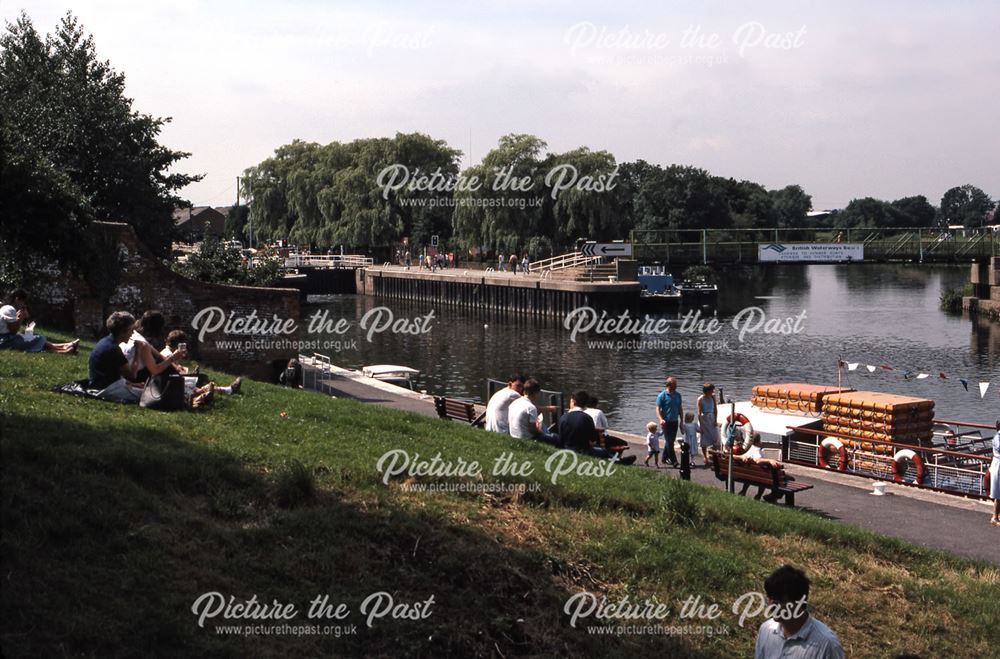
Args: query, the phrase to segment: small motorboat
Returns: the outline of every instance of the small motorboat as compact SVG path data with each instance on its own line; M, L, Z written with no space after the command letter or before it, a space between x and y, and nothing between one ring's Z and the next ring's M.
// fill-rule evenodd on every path
M689 280L676 285L683 299L686 303L697 302L708 302L714 300L718 294L718 285L701 280Z
M363 376L412 390L414 390L414 386L413 381L420 372L419 370L404 366L385 364L362 367L361 371Z

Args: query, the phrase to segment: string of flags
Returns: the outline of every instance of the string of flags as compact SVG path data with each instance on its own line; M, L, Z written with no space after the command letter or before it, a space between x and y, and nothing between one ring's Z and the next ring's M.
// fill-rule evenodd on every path
M861 367L870 374L879 371L895 371L899 370L888 364L883 364L875 365L858 362L847 362L843 360L838 360L838 369L847 369L847 371L858 371ZM902 369L902 376L904 380L924 380L932 377L932 373L918 372L907 369ZM984 398L992 383L989 381L982 381L978 383L980 398ZM956 377L957 381L968 391L970 382L967 378L961 377ZM940 372L936 375L938 380L950 380L953 378L944 372ZM1000 395L1000 384L997 388L998 395Z

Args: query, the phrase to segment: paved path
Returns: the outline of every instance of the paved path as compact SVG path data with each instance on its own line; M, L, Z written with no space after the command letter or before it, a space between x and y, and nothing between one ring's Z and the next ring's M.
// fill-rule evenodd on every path
M888 496L873 496L870 479L787 464L786 469L799 480L815 485L814 489L796 493L796 506L802 510L907 541L920 546L942 550L961 556L983 560L1000 565L1000 528L989 525L990 503L894 484L887 485ZM436 417L432 399L415 392L399 392L398 388L359 378L351 372L333 367L331 373L316 379L328 394ZM699 457L696 468L692 469L692 480L703 485L722 488L724 484L716 479L711 470L702 466ZM634 445L640 463L645 453L643 438L612 431L615 436L622 437ZM661 473L668 477L679 477L679 471L664 468ZM306 382L312 384L312 376L307 373Z

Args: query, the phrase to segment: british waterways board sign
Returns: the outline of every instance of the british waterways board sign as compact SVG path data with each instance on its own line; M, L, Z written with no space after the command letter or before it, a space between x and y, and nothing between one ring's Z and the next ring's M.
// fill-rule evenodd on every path
M758 258L760 262L831 262L864 261L864 244L836 243L768 243L758 245Z

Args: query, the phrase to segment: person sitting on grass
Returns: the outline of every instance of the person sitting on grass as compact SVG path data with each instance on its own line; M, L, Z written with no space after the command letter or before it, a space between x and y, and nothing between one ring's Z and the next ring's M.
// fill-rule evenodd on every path
M487 405L485 420L485 430L505 434L509 433L509 405L522 396L525 379L520 375L511 375L507 381L507 386L499 390L492 395Z
M746 452L740 455L735 455L733 459L759 465L768 464L776 468L780 468L782 463L764 457L761 446L761 437L760 433L754 433L751 445ZM764 497L765 501L772 502L776 501L779 495L777 491L773 490L770 494ZM757 485L757 492L754 499L759 501L763 495L764 485ZM739 496L745 496L751 483L744 482Z
M28 322L30 317L26 307L27 295L23 290L17 289L10 296L10 304L0 306L0 349L8 349L23 352L40 352L44 351L67 354L76 353L79 339L65 343L51 343L43 336L33 334L33 323L25 328L22 334L22 327Z
M586 408L591 396L585 391L580 391L572 394L570 401L570 410L559 418L559 437L565 447L582 454L604 459L618 459L620 455L612 452L603 447L598 445L599 435L591 416L586 413ZM635 456L629 456L620 460L621 464L631 464L635 462Z
M165 358L169 357L177 350L183 348L186 353L187 341L186 333L182 330L172 330L167 337L164 348L160 351L160 355ZM197 370L193 373L186 367L179 363L175 362L174 367L179 373L185 376L185 387L193 392L197 388L198 376ZM234 395L239 394L242 382L242 377L237 377L229 386L214 385L214 392L227 395Z
M132 328L135 323L134 317L127 312L119 311L111 314L106 321L106 329L110 333L96 343L89 357L88 389L97 390L97 397L110 401L125 403L138 403L144 386L130 383L135 374L130 362L119 347L120 343L126 341L132 333Z

